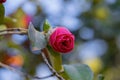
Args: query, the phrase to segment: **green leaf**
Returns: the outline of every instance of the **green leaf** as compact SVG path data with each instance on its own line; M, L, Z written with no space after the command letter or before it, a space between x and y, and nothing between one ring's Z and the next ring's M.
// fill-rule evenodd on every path
M51 64L56 71L59 72L62 70L63 70L62 63L62 59L61 54L55 51L49 46L47 46L48 49L50 54L49 55Z
M50 26L50 25L46 19L43 25L43 31L48 32L51 27Z
M5 25L0 25L0 30L6 30L7 28L7 26Z
M0 6L0 24L2 24L4 19L4 12L5 14L4 10L4 7L1 3Z
M2 24L2 25L0 25L0 32L1 34L4 33L4 30L6 30L7 29L7 26ZM0 36L0 40L2 40L4 38L3 36ZM3 32L2 32L3 31Z
M70 80L93 80L93 73L89 67L87 65L83 64L73 64L71 65L64 65L65 72L67 73L70 78Z
M4 17L4 24L8 26L7 27L11 28L18 27L17 24L18 23L17 19L9 17Z
M32 45L32 49L33 51L40 50L46 47L47 43L47 41L44 34L42 32L38 32L37 29L36 31L32 23L30 23L29 26L28 31L28 35Z
M52 67L56 70L56 72L60 73L60 75L66 80L69 80L69 76L65 72L62 72L62 71L64 71L64 69L62 65L62 55L59 53L53 50L49 45L47 47L49 51L49 54L48 53ZM62 72L62 73L61 73Z

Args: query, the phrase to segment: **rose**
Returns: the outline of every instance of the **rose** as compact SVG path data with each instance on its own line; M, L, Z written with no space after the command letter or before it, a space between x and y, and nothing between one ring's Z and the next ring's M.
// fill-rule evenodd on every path
M3 3L7 0L0 0L0 3Z
M66 28L64 27L56 27L53 31L49 38L49 43L54 50L58 52L65 53L70 52L74 47L74 39L75 39L73 34Z

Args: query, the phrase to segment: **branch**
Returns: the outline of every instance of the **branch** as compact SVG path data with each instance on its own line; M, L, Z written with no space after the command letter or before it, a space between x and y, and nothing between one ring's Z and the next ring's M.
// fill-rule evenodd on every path
M49 68L53 73L59 80L65 80L63 77L58 74L55 70L49 63L45 55L45 51L48 55L48 52L46 48L45 47L42 51L41 55L42 55L44 61L47 65Z
M19 71L12 67L5 64L1 62L0 61L0 66L5 68L11 71L16 72L21 75L27 77L25 78L36 79L44 79L49 77L54 76L54 74L48 75L50 76L40 77L36 76L32 76L26 73Z
M0 66L1 66L10 70L18 73L26 77L27 78L41 79L47 78L55 75L59 80L65 80L62 76L58 75L60 74L56 72L54 68L50 65L44 53L46 52L47 53L49 52L45 49L43 49L41 54L42 54L43 59L48 66L49 68L49 69L54 73L48 76L42 77L36 77L38 76L33 77L27 74L17 70L12 67L11 67L0 62ZM23 28L9 28L5 30L0 30L0 35L4 35L13 34L27 34L28 30ZM45 51L44 52L44 50L45 50Z
M27 31L29 30L22 28L7 28L9 29L1 30L0 31L0 35L4 35L13 34L27 34Z
M27 78L31 78L31 76L27 74L17 70L16 69L5 64L1 62L0 61L0 66L12 71L15 72L19 73L21 75L26 77Z

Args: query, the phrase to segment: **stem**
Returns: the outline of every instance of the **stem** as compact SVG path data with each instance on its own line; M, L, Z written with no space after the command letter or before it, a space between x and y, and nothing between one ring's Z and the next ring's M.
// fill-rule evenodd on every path
M63 77L58 74L55 70L49 63L45 55L45 53L48 54L48 52L46 48L45 47L42 51L41 56L42 54L43 59L49 68L53 73L59 80L65 80Z
M30 78L41 79L47 78L55 75L59 80L65 80L61 75L60 77L59 73L57 73L55 69L51 66L46 57L44 53L48 54L48 52L46 48L45 47L42 51L42 53L41 53L43 58L45 62L48 66L49 68L49 69L54 73L48 76L42 77L36 77L38 76L33 77L27 74L17 70L12 67L11 67L0 62L0 66L1 66L10 70L18 73L26 77L26 78ZM5 30L0 30L0 35L4 35L13 34L27 34L28 30L23 28L9 28Z
M43 77L34 76L33 78L36 79L43 79L48 78L54 76L54 74L51 74L51 75Z
M31 78L31 76L27 74L17 70L16 69L5 64L1 62L0 61L0 66L4 67L5 68L14 72L16 72L23 76L25 76L27 78Z
M54 74L48 75L50 76L40 77L36 76L32 77L32 76L26 73L24 73L20 71L19 71L12 67L5 64L1 62L0 61L0 66L5 68L14 72L16 72L21 75L26 77L26 78L39 79L44 79L55 75Z
M27 29L21 28L9 28L5 30L0 30L0 35L15 34L27 34Z

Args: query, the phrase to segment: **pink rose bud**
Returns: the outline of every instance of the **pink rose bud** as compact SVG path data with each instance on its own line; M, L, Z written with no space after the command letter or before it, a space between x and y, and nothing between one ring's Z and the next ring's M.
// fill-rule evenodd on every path
M49 43L54 50L58 52L65 53L70 52L74 47L74 43L75 37L74 36L67 28L63 27L56 27L50 36L49 41Z
M0 0L0 3L3 3L7 0Z

